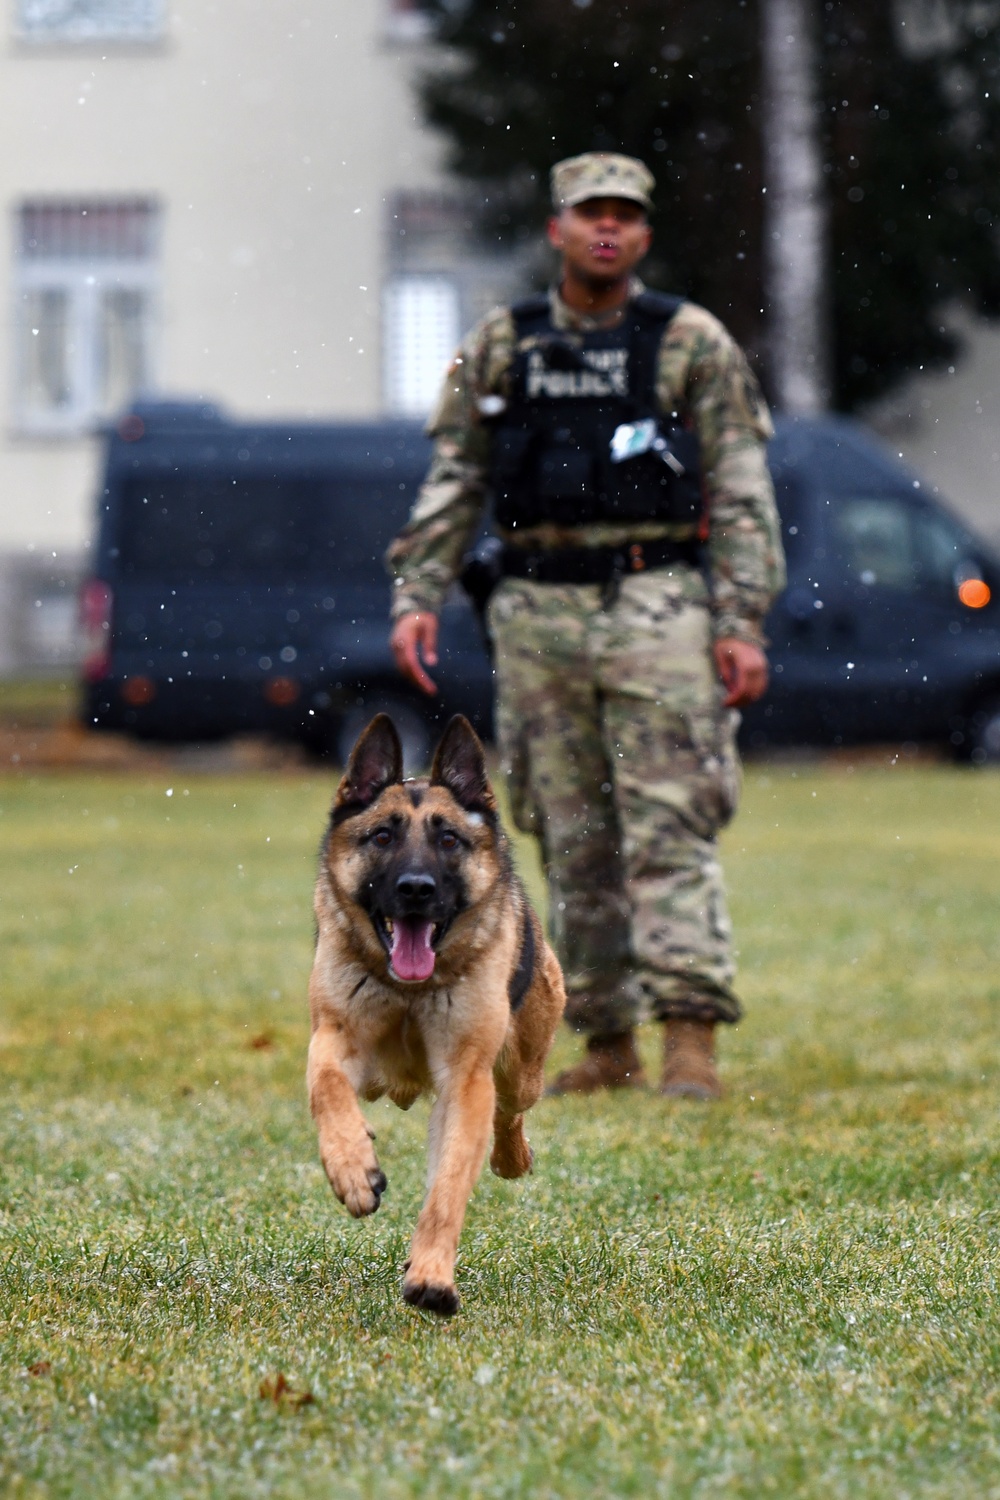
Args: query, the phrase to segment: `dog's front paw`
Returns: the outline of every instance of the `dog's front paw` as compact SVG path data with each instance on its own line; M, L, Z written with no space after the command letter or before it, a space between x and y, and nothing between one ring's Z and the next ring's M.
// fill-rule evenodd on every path
M410 1305L433 1313L443 1317L451 1317L457 1312L460 1301L455 1285L443 1285L407 1279L403 1283L403 1298Z
M326 1167L328 1177L336 1195L353 1217L360 1218L374 1213L380 1206L381 1197L387 1186L387 1178L377 1165L364 1167L354 1164L348 1167L340 1166L336 1168Z

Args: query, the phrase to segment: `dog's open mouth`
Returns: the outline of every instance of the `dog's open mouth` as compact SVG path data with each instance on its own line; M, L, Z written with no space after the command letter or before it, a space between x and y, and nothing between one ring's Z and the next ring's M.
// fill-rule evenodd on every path
M378 914L375 921L376 929L389 955L391 972L397 979L407 982L426 981L433 974L436 958L434 945L440 934L440 928L433 923L422 918L406 917L391 919Z

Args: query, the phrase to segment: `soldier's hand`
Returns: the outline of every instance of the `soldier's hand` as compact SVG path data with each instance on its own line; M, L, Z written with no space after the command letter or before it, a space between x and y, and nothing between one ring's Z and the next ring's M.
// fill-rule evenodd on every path
M720 638L713 644L713 654L717 671L727 693L724 701L725 707L742 707L757 701L766 691L769 680L768 660L761 648L738 638Z
M437 665L438 618L433 614L428 612L414 612L403 615L397 620L390 636L390 644L398 668L403 675L429 696L437 693L437 686L425 670L424 663L432 667Z

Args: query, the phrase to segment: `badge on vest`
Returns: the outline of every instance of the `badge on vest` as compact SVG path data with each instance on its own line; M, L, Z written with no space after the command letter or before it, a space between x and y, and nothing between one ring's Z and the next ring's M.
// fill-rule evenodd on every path
M555 400L580 397L604 399L627 396L629 392L628 370L629 352L628 348L586 349L578 351L563 343L562 349L569 348L574 357L571 367L565 357L552 359L556 351L554 340L552 349L533 347L528 353L526 375L526 393L529 401L541 397Z
M616 428L610 441L610 455L612 463L621 463L649 452L655 453L679 478L686 472L685 467L673 452L668 441L659 432L656 418L649 418L633 423L623 423Z

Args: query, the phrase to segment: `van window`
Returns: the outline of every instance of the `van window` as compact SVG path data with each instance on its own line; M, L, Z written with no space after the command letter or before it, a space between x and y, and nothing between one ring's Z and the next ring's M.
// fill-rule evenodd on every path
M947 517L901 497L883 496L874 497L854 496L832 501L832 530L835 550L852 581L866 587L876 586L898 592L912 593L953 589L957 564L969 556L970 543L964 532Z
M408 513L415 485L372 481L359 476L335 480L327 475L238 475L203 472L131 475L123 482L120 557L123 573L138 578L179 579L185 582L257 580L277 583L299 578L343 576L383 580L382 553Z
M974 545L969 537L947 517L920 510L915 519L917 564L921 580L934 588L951 590L955 587L957 579L956 571L960 563L973 561Z

